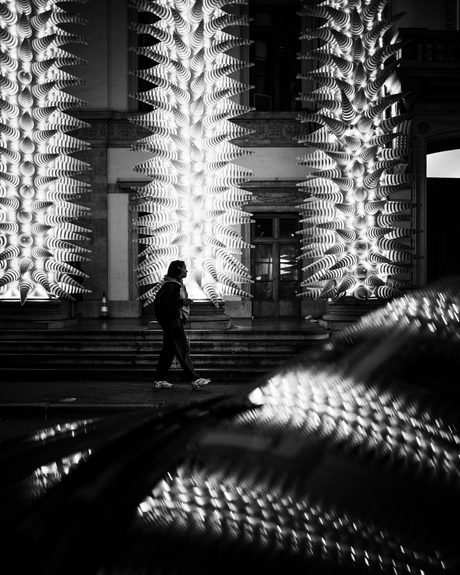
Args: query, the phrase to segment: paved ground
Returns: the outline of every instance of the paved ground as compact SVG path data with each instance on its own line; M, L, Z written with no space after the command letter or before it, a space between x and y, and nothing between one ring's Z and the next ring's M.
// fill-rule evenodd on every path
M235 382L224 383L216 381L199 390L193 390L188 382L176 382L173 389L154 389L148 381L131 380L103 381L92 380L86 381L71 381L47 380L41 375L36 380L2 381L0 388L0 440L15 437L48 427L54 423L85 418L102 417L117 413L139 409L160 409L165 406L185 404L238 394L253 387L251 383Z
M208 386L198 391L192 390L189 383L176 383L172 390L153 389L144 373L141 379L125 378L120 374L112 380L108 379L87 378L57 379L37 370L34 375L22 380L15 378L13 382L3 375L0 384L0 440L31 433L55 423L80 419L107 416L116 413L138 409L160 409L165 406L176 405L234 395L251 388L260 376L248 373L247 382L235 381L225 382L215 380ZM243 331L257 330L318 333L327 333L325 329L301 318L291 319L264 318L256 320L242 319L234 320L232 329ZM79 321L77 325L67 328L61 331L121 331L146 330L148 322L146 319L88 319Z

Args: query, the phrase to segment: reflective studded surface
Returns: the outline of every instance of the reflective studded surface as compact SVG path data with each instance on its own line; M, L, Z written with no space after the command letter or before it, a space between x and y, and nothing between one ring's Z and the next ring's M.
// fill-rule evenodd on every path
M19 567L43 574L65 573L138 574L258 573L267 572L333 574L458 574L460 567L459 528L460 494L459 336L460 278L451 278L392 302L331 339L324 347L313 349L239 396L152 415L96 422L79 422L62 429L52 429L17 445L3 445L0 464L9 471L0 477L3 515L1 536L8 550L20 545L28 553L20 556ZM5 554L5 569L18 562L18 555Z

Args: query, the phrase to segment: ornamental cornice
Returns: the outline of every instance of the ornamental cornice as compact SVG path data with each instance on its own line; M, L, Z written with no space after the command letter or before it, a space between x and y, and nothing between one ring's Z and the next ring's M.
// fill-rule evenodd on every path
M242 147L304 147L297 141L303 136L311 132L312 125L308 123L302 123L297 119L297 113L261 113L254 112L230 119L234 123L252 132L231 142ZM130 117L141 115L139 114L96 111L83 113L85 112L76 111L70 114L88 123L89 126L72 132L72 135L82 140L87 141L94 147L124 148L129 147L136 141L151 134L148 130L130 122Z
M244 147L303 147L303 144L297 143L301 137L312 132L312 124L308 123L301 123L297 118L298 113L281 113L253 112L233 119L232 122L252 132L238 139L233 140L234 144Z
M253 180L245 183L242 187L252 193L252 197L246 208L250 211L252 207L256 207L261 204L268 205L295 205L304 200L305 192L299 189L296 184L300 182L296 180Z
M249 205L249 207L254 206L259 203L267 205L290 205L294 203L297 203L303 200L304 194L297 191L295 191L284 193L272 193L264 191L258 192L253 192L253 196Z

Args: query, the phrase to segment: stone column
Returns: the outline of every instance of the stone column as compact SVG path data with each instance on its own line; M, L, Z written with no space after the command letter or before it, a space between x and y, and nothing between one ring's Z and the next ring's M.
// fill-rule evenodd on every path
M186 325L187 329L224 330L231 328L231 319L225 312L225 302L221 300L218 308L209 300L195 300L191 308L191 313L188 321Z
M335 331L339 331L343 330L357 322L364 315L382 307L388 303L388 300L384 300L376 298L371 298L362 302L351 296L345 296L337 301L328 303L326 313L318 322L321 326Z

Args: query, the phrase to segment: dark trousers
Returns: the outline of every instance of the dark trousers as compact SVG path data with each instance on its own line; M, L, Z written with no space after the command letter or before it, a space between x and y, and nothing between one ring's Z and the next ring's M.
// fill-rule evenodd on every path
M163 332L163 347L159 355L155 378L156 381L161 381L165 379L173 361L176 356L184 372L190 379L195 380L199 378L199 374L195 370L190 357L190 349L188 341L184 331L184 326L179 320L172 325L161 325Z

